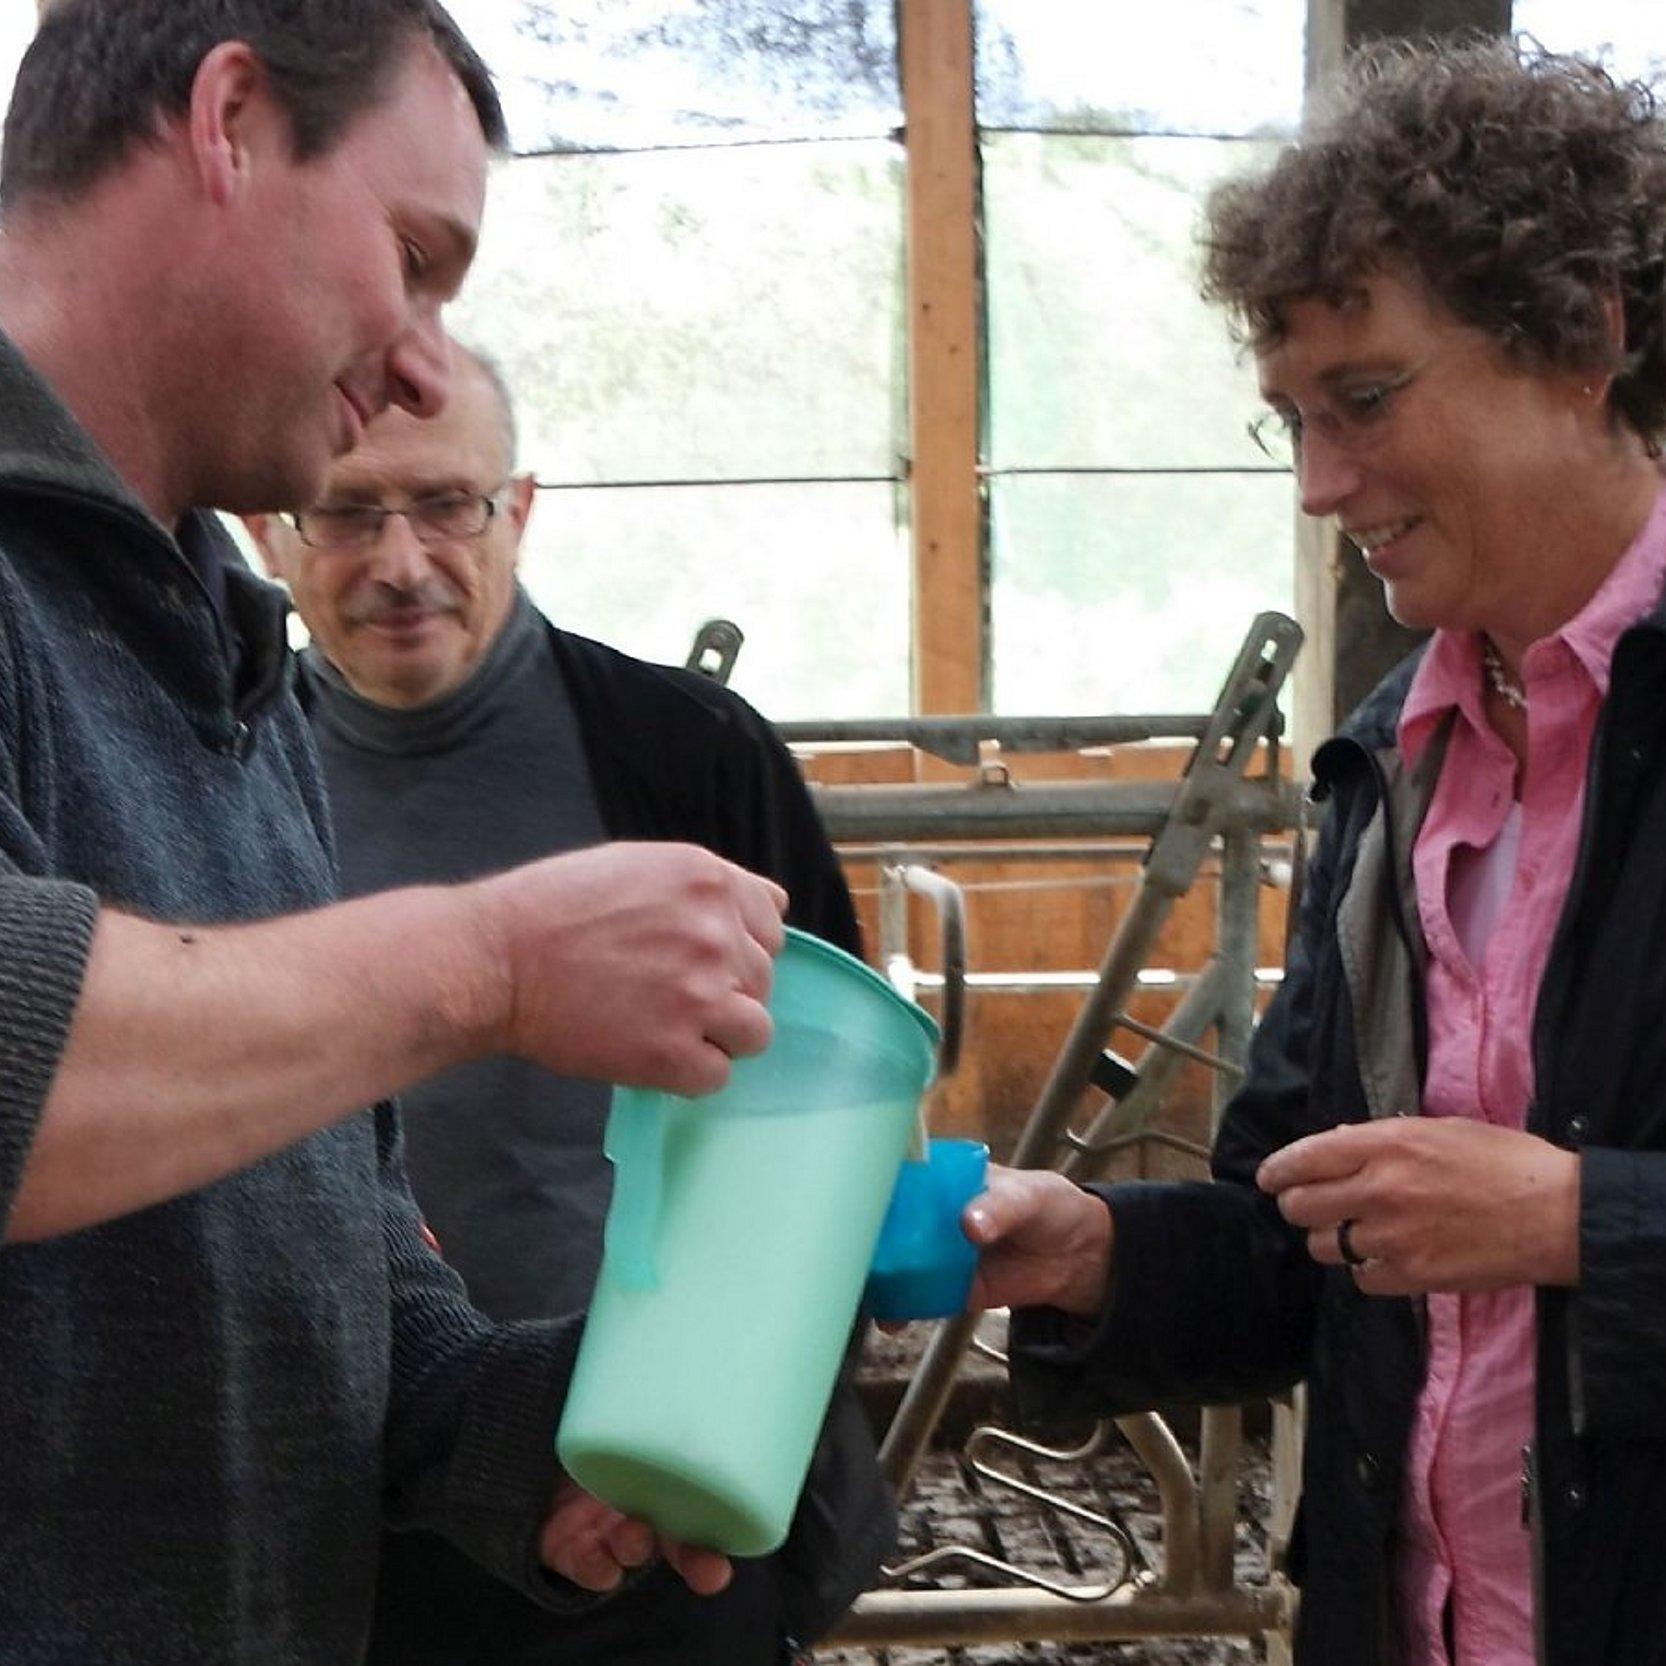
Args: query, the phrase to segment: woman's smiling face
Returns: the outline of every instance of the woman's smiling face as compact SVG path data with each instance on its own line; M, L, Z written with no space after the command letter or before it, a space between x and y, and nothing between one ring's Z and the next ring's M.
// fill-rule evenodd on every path
M1411 275L1386 269L1367 278L1343 306L1312 297L1289 305L1284 337L1257 356L1262 395L1293 431L1302 508L1311 516L1333 516L1384 585L1389 612L1410 628L1490 629L1512 619L1522 583L1532 584L1536 565L1555 556L1548 529L1555 526L1588 470L1591 438L1608 428L1600 391L1568 372L1531 372L1509 364L1492 338L1458 321Z

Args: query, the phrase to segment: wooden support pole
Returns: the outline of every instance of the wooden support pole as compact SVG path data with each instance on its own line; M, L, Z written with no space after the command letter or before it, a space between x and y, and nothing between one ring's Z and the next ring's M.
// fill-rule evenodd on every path
M976 234L977 160L973 102L973 33L971 0L900 0L901 64L907 134L909 377L914 622L913 705L920 715L985 710L987 650L981 495L978 472L979 410L979 282Z

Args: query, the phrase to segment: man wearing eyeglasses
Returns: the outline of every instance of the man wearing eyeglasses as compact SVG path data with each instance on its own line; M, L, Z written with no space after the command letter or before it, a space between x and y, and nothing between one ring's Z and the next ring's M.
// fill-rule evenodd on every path
M695 842L778 881L789 895L788 920L857 953L860 943L850 897L790 755L747 703L698 674L647 664L549 624L516 582L517 557L535 497L532 477L515 473L511 401L493 366L458 349L446 411L425 422L393 409L370 424L360 446L336 463L316 504L294 515L249 520L271 568L287 582L312 638L300 674L335 813L343 887L349 895L466 877L612 838ZM778 1556L740 1565L724 1594L701 1598L660 1570L599 1611L555 1620L426 1533L389 1536L370 1660L383 1666L527 1666L594 1657L627 1666L776 1666L824 1631L873 1578L894 1534L894 1513L860 1407L847 1384L837 1391L794 1530ZM609 1089L498 1057L453 1069L403 1095L411 1184L445 1252L486 1314L500 1321L555 1316L587 1305L599 1261L611 1177L601 1149Z
M431 705L459 689L499 640L517 604L516 554L534 500L532 477L509 473L506 421L488 415L492 398L479 368L460 358L452 407L432 421L374 422L358 448L337 463L316 506L286 517L288 536L261 516L250 523L275 571L287 581L318 650L307 661L327 689L351 690L374 710L406 711Z

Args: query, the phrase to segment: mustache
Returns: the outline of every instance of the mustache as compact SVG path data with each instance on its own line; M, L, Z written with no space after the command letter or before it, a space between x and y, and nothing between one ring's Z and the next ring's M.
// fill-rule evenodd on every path
M384 623L410 613L431 613L454 612L460 609L463 598L456 588L436 578L411 586L394 586L382 583L351 601L342 611L346 621L353 625Z

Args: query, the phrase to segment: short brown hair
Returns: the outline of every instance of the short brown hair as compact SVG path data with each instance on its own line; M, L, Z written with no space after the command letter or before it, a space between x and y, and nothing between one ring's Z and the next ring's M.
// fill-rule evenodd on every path
M1281 339L1290 303L1314 297L1340 304L1372 272L1403 264L1457 319L1494 337L1521 367L1612 374L1611 406L1617 417L1652 443L1666 430L1666 326L1662 292L1666 242L1666 131L1648 85L1618 82L1595 63L1507 40L1458 44L1386 43L1362 49L1267 172L1217 186L1207 205L1203 238L1203 295L1229 309L1240 337L1259 350ZM1624 311L1624 347L1617 355L1609 338L1608 306L1616 299Z
M304 161L329 151L354 119L382 100L411 46L426 39L442 55L467 92L488 145L500 150L506 142L506 124L490 72L438 0L59 0L48 12L18 69L0 151L0 204L9 209L29 200L68 201L87 189L157 131L158 122L187 110L198 67L214 47L227 40L244 40L264 64L274 95L289 117L296 159Z

